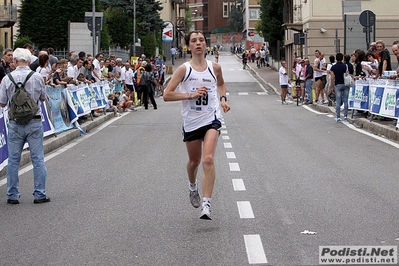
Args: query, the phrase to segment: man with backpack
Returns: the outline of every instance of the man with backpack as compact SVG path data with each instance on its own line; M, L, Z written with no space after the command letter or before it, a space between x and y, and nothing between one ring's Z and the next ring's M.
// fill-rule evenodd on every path
M34 183L34 188L33 195L35 204L50 202L50 198L46 194L46 188L47 170L44 163L43 136L42 113L39 101L45 101L46 97L46 93L44 81L40 74L32 71L29 67L31 59L31 53L28 49L17 48L13 53L13 61L16 66L16 70L4 77L0 85L0 107L8 107L9 124L8 129L8 163L6 175L7 177L7 188L8 204L18 204L20 196L18 170L23 147L26 141L29 145L29 149L33 167Z

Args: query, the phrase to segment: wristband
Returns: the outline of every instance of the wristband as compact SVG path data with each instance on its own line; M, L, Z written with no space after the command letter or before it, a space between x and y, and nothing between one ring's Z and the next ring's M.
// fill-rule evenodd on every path
M227 101L227 97L225 96L221 96L220 99L221 102L223 97L225 100L226 101Z

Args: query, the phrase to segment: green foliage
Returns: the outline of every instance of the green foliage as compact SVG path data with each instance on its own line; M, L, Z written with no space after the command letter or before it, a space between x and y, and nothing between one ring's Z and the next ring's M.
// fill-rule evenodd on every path
M104 15L106 18L106 23L108 30L110 38L110 43L114 46L118 46L122 47L130 45L133 43L133 25L132 23L133 19L127 16L127 15L122 7L108 7L104 13Z
M145 57L157 56L155 55L156 47L156 40L154 35L151 31L144 36L141 37L141 44L143 48L144 46L144 54L147 56Z
M231 31L231 29L227 27L220 27L218 28L213 28L211 32L212 34L223 33L230 33Z
M185 21L187 28L188 31L192 26L193 28L194 22L192 22L192 17L191 15L193 11L192 8L189 8L188 11L185 12Z
M133 2L132 0L101 0L107 10L106 17L112 44L119 44L121 47L131 45L133 42L133 19L134 15ZM136 33L141 40L145 39L148 33L157 32L164 28L164 22L160 17L159 13L163 8L158 0L136 0ZM116 18L112 16L114 9L118 10L120 17ZM120 20L124 20L121 22L115 22ZM160 34L157 38L161 38Z
M101 31L100 46L101 49L108 49L110 46L110 42L111 38L108 31L108 25L106 24L103 25L103 30Z
M84 22L84 13L92 11L92 1L72 0L64 1L66 0L21 0L21 6L19 10L20 15L19 20L20 25L19 32L19 36L27 36L40 48L52 47L56 49L64 48L68 46L68 21L75 22ZM96 0L96 11L101 11L101 7L99 4L99 0Z
M265 38L265 40L269 42L269 47L277 47L277 41L284 41L284 30L282 26L283 22L283 8L284 2L280 0L260 0L261 10L261 22L258 28L261 30L262 34Z
M30 38L26 36L19 36L17 40L14 43L14 47L13 47L14 49L19 48L23 48L24 45L28 43L32 45L34 44Z
M227 26L234 32L242 32L243 28L243 15L242 11L241 6L239 6L233 5L230 14L230 16L227 22Z

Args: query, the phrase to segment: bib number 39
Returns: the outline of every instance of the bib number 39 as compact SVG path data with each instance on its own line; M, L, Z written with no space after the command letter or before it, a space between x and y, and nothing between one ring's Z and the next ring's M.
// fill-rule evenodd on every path
M208 105L208 93L206 96L202 96L197 98L196 103L196 105Z

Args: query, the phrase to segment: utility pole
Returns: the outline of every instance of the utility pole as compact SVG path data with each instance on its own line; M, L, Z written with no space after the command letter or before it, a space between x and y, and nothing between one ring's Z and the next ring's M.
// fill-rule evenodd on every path
M92 23L93 27L92 31L93 41L93 56L97 55L96 54L95 48L96 44L96 31L95 24L96 26L95 19L95 0L92 0Z
M133 26L133 56L136 56L136 0L134 0L133 11L134 15Z

